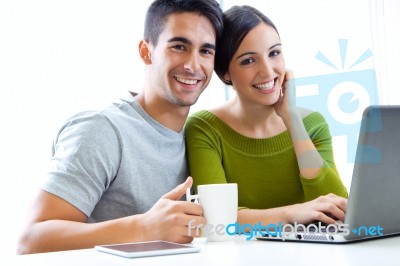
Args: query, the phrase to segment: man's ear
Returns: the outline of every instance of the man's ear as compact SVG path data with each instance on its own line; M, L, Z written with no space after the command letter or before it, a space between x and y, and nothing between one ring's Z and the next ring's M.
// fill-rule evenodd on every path
M139 52L140 56L145 64L148 65L149 65L152 63L151 58L151 54L150 45L147 41L143 40L142 39L139 43Z

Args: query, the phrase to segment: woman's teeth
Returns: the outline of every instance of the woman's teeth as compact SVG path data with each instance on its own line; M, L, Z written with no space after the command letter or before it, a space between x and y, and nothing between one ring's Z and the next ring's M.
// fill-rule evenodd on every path
M264 90L268 90L273 88L274 84L274 80L271 81L263 84L255 85L253 86L256 87L257 89Z

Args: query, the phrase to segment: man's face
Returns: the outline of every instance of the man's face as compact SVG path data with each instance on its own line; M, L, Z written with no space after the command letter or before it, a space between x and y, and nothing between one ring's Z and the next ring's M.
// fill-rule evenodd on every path
M164 29L160 35L156 47L150 44L151 68L151 89L157 96L167 100L174 105L185 106L190 106L194 104L211 79L214 67L215 45L216 37L214 29L207 18L199 14L186 12L187 13L173 14L169 16L165 25Z

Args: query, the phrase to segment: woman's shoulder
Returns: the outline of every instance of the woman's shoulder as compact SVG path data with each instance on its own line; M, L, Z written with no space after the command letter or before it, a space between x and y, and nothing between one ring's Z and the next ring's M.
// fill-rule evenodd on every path
M207 110L203 109L205 110L200 110L196 111L189 115L185 124L186 130L190 129L191 128L214 128L219 127L222 121L210 110Z
M190 114L189 114L188 118L188 122L193 121L200 120L204 120L206 121L214 119L215 115L209 110L203 109L204 110L199 110L194 112Z
M301 107L297 107L299 113L302 118L304 125L305 126L307 131L312 129L315 128L325 127L329 127L329 126L324 116L319 111L313 110L306 108Z
M324 120L324 118L322 114L318 111L302 107L297 107L297 109L299 113L303 120L312 117L317 117L323 120Z
M215 121L222 122L226 119L223 118L227 116L227 109L224 103L224 105L219 106L208 109L205 109L197 111L189 115L189 118L196 119L198 119L208 121Z
M205 109L193 112L194 113L190 114L185 124L186 131L190 131L192 129L196 129L196 130L200 129L204 131L211 131L220 134L224 134L232 130L229 125L224 119L224 109L219 107L214 107L216 108Z
M314 113L316 113L316 111L306 108L302 107L297 107L297 109L299 113L302 118L303 119L310 115Z

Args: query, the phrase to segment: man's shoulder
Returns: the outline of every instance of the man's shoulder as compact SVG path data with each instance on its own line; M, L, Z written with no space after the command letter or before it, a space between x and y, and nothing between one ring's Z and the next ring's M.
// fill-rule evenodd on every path
M130 107L130 103L122 100L118 100L120 101L115 101L111 104L102 107L97 109L90 109L81 111L74 114L68 117L63 123L61 130L65 130L67 128L73 128L76 130L78 130L98 132L106 130L111 130L115 129L117 125L122 124L121 122L125 120L129 117L132 117L132 113L128 113L133 109Z

